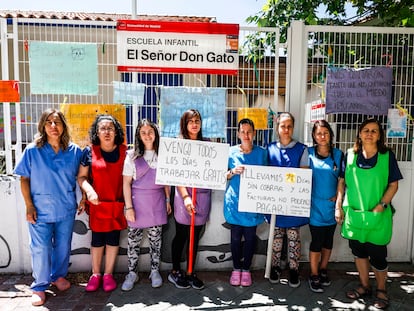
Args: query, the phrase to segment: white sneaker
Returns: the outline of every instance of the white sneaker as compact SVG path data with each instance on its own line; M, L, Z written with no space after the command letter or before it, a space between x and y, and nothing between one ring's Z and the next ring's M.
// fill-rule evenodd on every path
M149 277L151 280L152 286L153 288L157 288L161 286L162 286L163 282L162 278L158 270L152 270L150 275Z
M133 288L135 283L138 282L139 278L137 274L135 272L131 271L126 275L126 276L121 288L124 291L129 291Z

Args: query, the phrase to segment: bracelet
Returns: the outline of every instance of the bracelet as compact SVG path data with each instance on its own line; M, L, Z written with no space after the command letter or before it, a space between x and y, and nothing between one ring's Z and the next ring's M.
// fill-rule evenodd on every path
M170 198L166 198L165 201L166 203L170 203Z
M382 201L378 204L382 205L382 206L385 210L388 206L389 205Z
M183 198L183 201L187 198L191 196L187 195L189 194L185 195L181 198Z
M132 207L125 207L125 211L128 210L135 209Z

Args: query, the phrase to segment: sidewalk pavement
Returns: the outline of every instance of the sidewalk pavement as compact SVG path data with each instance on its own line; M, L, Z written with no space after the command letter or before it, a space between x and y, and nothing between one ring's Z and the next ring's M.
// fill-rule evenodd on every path
M30 302L31 292L29 287L32 280L31 275L22 275L0 274L0 310L14 311L21 310L66 310L74 310L78 311L89 310L200 310L206 311L225 310L293 310L298 311L313 310L376 310L373 306L374 297L353 301L345 297L345 291L358 286L358 280L354 263L330 263L329 268L329 275L332 281L331 286L325 288L325 293L314 293L310 291L308 284L308 263L302 263L300 271L302 285L298 288L290 288L287 283L287 271L283 272L280 284L272 284L265 279L263 270L252 272L253 282L252 287L234 287L229 284L230 271L210 272L198 272L197 276L205 282L205 288L201 290L189 289L178 289L167 281L167 271L161 272L165 282L161 288L153 289L147 273L140 273L140 280L130 292L123 292L120 288L125 275L120 273L115 275L119 287L113 293L106 293L101 289L93 293L87 293L84 289L89 276L87 273L73 273L67 276L73 285L67 292L59 292L53 285L47 292L47 301L43 307L32 307ZM390 263L389 269L388 290L390 298L390 305L388 309L402 311L414 310L414 265L409 263Z

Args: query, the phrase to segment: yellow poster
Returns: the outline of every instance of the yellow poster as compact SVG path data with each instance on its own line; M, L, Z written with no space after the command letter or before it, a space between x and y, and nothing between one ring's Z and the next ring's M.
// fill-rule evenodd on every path
M268 127L268 123L267 116L268 118L268 113L267 109L263 108L238 108L238 123L241 119L246 118L248 118L252 120L256 129L261 130L267 129Z
M98 114L109 114L116 118L123 126L126 130L126 107L120 104L61 104L60 109L65 116L69 124L72 141L77 144L82 148L83 148L89 144L89 130L93 122Z

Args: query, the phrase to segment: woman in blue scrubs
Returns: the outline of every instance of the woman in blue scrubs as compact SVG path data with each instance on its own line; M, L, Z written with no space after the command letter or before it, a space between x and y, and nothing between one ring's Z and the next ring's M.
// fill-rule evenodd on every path
M52 284L62 291L70 287L69 281L65 279L68 271L73 228L77 206L75 191L78 171L82 153L81 149L75 144L71 143L67 123L62 113L54 109L47 109L41 116L38 126L38 132L35 136L34 141L27 146L17 164L14 173L20 175L21 189L26 207L26 218L29 224L30 242L33 276L34 280L31 286L32 292L32 305L37 306L43 305L46 299L45 290Z

